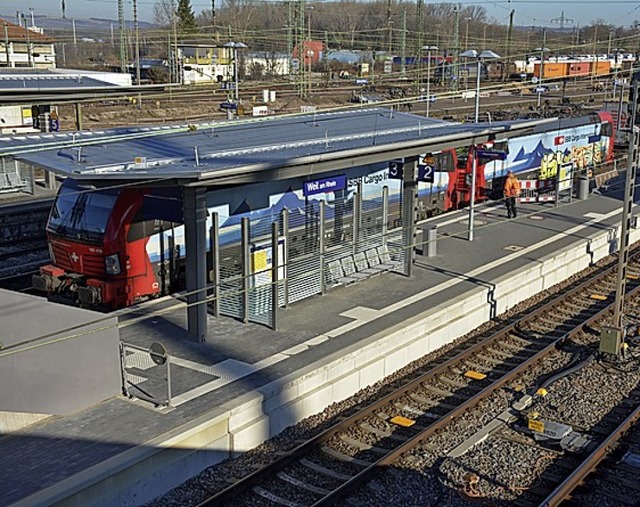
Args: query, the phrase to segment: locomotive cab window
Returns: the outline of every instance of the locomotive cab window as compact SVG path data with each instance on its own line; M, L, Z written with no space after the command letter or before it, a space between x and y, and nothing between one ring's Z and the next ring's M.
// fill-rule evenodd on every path
M606 122L601 124L600 133L601 136L612 137L613 135L613 127L611 123Z
M453 153L449 151L437 153L432 155L434 163L435 170L441 172L452 172L456 170Z
M61 187L51 212L48 225L48 230L53 233L64 237L94 242L102 241L113 206L119 194L119 190L94 192L85 190L73 185L68 184Z

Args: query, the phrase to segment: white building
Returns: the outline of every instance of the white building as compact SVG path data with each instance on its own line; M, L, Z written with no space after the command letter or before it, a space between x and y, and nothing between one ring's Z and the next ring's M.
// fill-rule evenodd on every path
M56 68L56 55L53 39L44 35L41 29L36 27L23 27L2 19L0 21L0 67L14 68L19 67L44 68Z

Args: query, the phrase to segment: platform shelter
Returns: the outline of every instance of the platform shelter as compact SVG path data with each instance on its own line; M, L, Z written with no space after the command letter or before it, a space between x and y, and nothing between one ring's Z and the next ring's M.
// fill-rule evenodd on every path
M180 186L183 199L183 231L173 230L161 241L160 262L169 269L162 271L161 283L172 283L179 257L185 264L184 298L187 304L189 335L196 341L207 340L207 311L276 327L279 309L357 277L372 275L356 264L364 258L369 266L397 271L411 276L417 217L416 202L419 155L525 135L546 120L464 124L446 122L391 110L374 108L261 118L237 121L22 136L0 140L0 157L10 157L76 180L89 188L124 185ZM391 161L400 161L403 166L402 179L391 184L388 168ZM365 186L375 180L374 191Z

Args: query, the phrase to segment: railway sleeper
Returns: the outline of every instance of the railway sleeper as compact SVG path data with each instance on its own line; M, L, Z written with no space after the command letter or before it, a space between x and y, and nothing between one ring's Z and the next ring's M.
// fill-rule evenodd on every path
M357 449L365 451L370 451L374 453L384 455L388 454L389 450L366 443L356 439L350 437L346 435L340 435L340 440Z
M585 504L581 501L580 494L583 489L587 491L597 491L597 493L605 496L615 501L616 506L626 505L633 506L638 506L638 499L635 497L628 497L616 492L610 491L602 485L598 485L598 488L586 485L582 488L577 489L574 494L576 503L574 505L584 506Z
M405 438L390 431L387 431L376 428L365 422L358 423L362 429L376 435L377 436L382 439L389 439L398 442L406 442L408 438Z
M638 496L640 495L640 483L635 479L633 480L615 475L615 473L610 470L603 470L601 471L596 471L596 475L606 482L614 483L617 485L623 486L627 491L632 490L636 492L636 494L634 502L638 500ZM611 468L618 468L614 465L610 465Z
M422 383L421 385L423 389L432 393L438 396L445 397L449 397L454 396L455 393L452 391L442 389L435 386L430 385L426 383Z
M303 466L320 474L330 478L335 479L346 482L353 477L343 473L328 469L323 466L313 462L305 458L301 458L298 462Z
M320 495L324 496L328 495L332 491L327 489L317 486L312 485L298 479L290 475L283 471L281 471L276 474L278 478L285 482L293 485L301 489Z
M252 487L252 491L261 497L266 499L270 501L286 507L306 507L305 505L285 499L268 491L261 487L257 486L253 488Z
M483 360L488 361L492 360L496 366L506 366L511 370L518 366L522 361L518 361L518 356L509 355L509 354L502 355L502 357L498 359L499 358L491 358L482 354L478 354L476 357ZM526 358L523 357L522 360L524 361ZM510 360L514 358L516 360Z
M436 400L423 396L417 393L410 393L409 396L412 400L421 405L430 408L439 406L440 402Z
M545 347L543 343L541 347L538 346L539 342L545 338L544 334L531 331L522 332L524 331L519 331L517 336L512 330L506 339L500 341L499 346L516 351L521 351L530 349L534 345L539 348Z
M459 389L462 388L466 387L470 384L467 384L469 383L462 380L458 380L457 378L452 378L447 376L443 375L438 375L436 379L442 383L443 383Z
M372 462L364 460L351 456L349 456L325 445L320 448L322 452L340 461L357 465L362 467L367 468L372 465Z
M425 417L435 419L439 419L444 415L428 411L424 411L418 408L414 407L398 402L393 404L399 411L410 414L414 417ZM439 403L436 407L443 407L444 404ZM453 410L454 406L450 406ZM444 408L450 409L445 406Z
M495 366L485 364L481 364L477 362L472 359L467 359L462 362L471 369L475 370L481 373L489 374L495 371ZM481 359L476 355L475 358ZM497 361L495 364L500 364Z
M622 472L627 473L633 475L637 475L639 470L637 469L639 468L634 467L623 462L619 462L621 463L616 463L612 464L612 467ZM640 483L636 483L636 488L640 488Z
M506 359L515 359L519 363L527 359L529 355L518 354L514 354L509 352L506 352L493 347L487 347L486 351L491 353L502 357Z

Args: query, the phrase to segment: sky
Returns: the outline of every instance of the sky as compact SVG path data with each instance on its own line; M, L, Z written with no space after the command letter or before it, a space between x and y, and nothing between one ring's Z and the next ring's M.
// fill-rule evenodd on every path
M585 26L599 19L616 26L630 26L634 20L640 20L640 0L567 0L563 1L553 0L460 0L461 5L481 5L485 7L490 17L502 24L508 24L509 12L515 10L514 24L518 25L531 26L560 26L564 11L564 27L580 26ZM96 17L100 18L117 19L117 0L65 0L67 17L83 18ZM35 14L45 14L49 16L61 16L61 0L0 0L0 14L14 14L18 10L29 14L29 8L33 8ZM138 16L141 21L153 22L153 7L156 0L138 0ZM211 0L190 0L196 14L205 9L211 9ZM132 19L132 0L125 0L125 18ZM217 6L221 6L222 0L215 0ZM429 0L424 0L425 4L436 3Z

